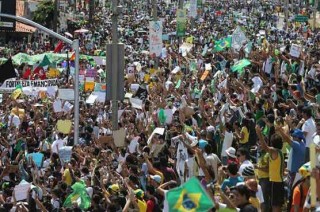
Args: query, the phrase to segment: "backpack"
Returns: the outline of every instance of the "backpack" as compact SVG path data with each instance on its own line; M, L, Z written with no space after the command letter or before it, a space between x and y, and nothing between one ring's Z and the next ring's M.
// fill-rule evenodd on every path
M300 206L298 207L303 207L304 203L302 200L303 200L303 191L302 184L304 180L305 179L300 179L302 180L299 180L295 183L290 192L289 201L287 207L287 211L290 212L292 207L293 194L296 187L299 186L300 194Z

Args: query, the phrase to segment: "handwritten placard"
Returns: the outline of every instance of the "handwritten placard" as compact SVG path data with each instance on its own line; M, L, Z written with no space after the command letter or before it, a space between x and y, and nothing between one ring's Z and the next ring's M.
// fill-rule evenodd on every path
M16 201L19 201L27 199L28 195L28 192L31 186L31 183L24 182L26 183L20 183L19 185L15 186L14 191Z
M65 146L59 149L59 156L61 161L65 163L65 162L69 162L71 160L72 150L72 146Z

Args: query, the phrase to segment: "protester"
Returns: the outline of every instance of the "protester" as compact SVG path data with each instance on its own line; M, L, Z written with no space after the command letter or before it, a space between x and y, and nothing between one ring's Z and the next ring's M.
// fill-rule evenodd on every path
M110 85L106 83L108 69L111 59L106 57L106 44L112 41L112 19L114 14L108 2L95 1L94 13L89 15L89 5L84 1L77 1L76 6L69 1L68 11L83 17L76 27L68 22L68 28L58 33L79 39L80 46L79 85L75 84L75 56L72 46L53 40L39 30L25 39L16 40L12 36L0 49L1 58L0 135L0 211L173 211L279 211L286 209L293 211L301 211L319 207L319 201L311 204L311 186L313 177L319 189L319 167L311 167L310 158L319 166L319 150L315 150L316 156L309 154L314 146L319 149L320 58L319 50L320 36L318 29L312 29L310 21L302 22L292 14L292 18L284 22L285 7L269 1L230 2L210 1L190 1L187 16L179 10L177 1L156 1L156 14L161 23L162 33L152 33L150 21L153 16L149 11L154 11L150 2L137 2L125 1L118 19L118 39L124 46L124 71L124 84L123 91L125 98L118 102L118 126L113 126L114 105L105 100ZM77 120L74 115L73 90L76 85L80 89L79 140L74 140L74 125ZM309 8L305 8L301 13L311 16ZM157 48L152 41L161 41ZM305 7L301 1L299 8ZM187 21L179 20L185 16ZM160 53L155 56L155 49Z

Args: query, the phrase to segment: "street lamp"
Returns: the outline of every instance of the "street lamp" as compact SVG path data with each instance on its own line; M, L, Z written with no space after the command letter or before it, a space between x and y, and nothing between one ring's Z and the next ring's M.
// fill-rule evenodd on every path
M23 17L0 13L0 17L3 17L13 19L20 22L30 25L45 32L54 37L68 44L72 45L72 47L75 51L75 70L74 89L74 140L74 144L78 144L77 143L79 139L79 40L77 39L73 40L73 41L49 29L37 23Z

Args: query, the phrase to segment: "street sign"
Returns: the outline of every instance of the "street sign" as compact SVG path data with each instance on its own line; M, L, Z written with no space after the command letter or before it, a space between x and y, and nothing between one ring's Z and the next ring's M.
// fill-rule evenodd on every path
M300 15L296 15L295 18L295 22L307 22L308 20L308 16Z
M13 22L8 22L0 21L0 27L12 28L14 24Z
M0 0L0 13L2 13L16 16L16 0ZM5 18L1 18L0 21L0 31L3 30L15 30L16 21L12 19Z
M107 70L107 83L106 100L109 101L114 99L113 94L114 90L116 90L116 94L115 99L120 101L124 100L124 68L125 70L124 57L125 54L124 49L124 45L122 44L108 44L107 47L107 54L106 58L107 58L106 64Z

